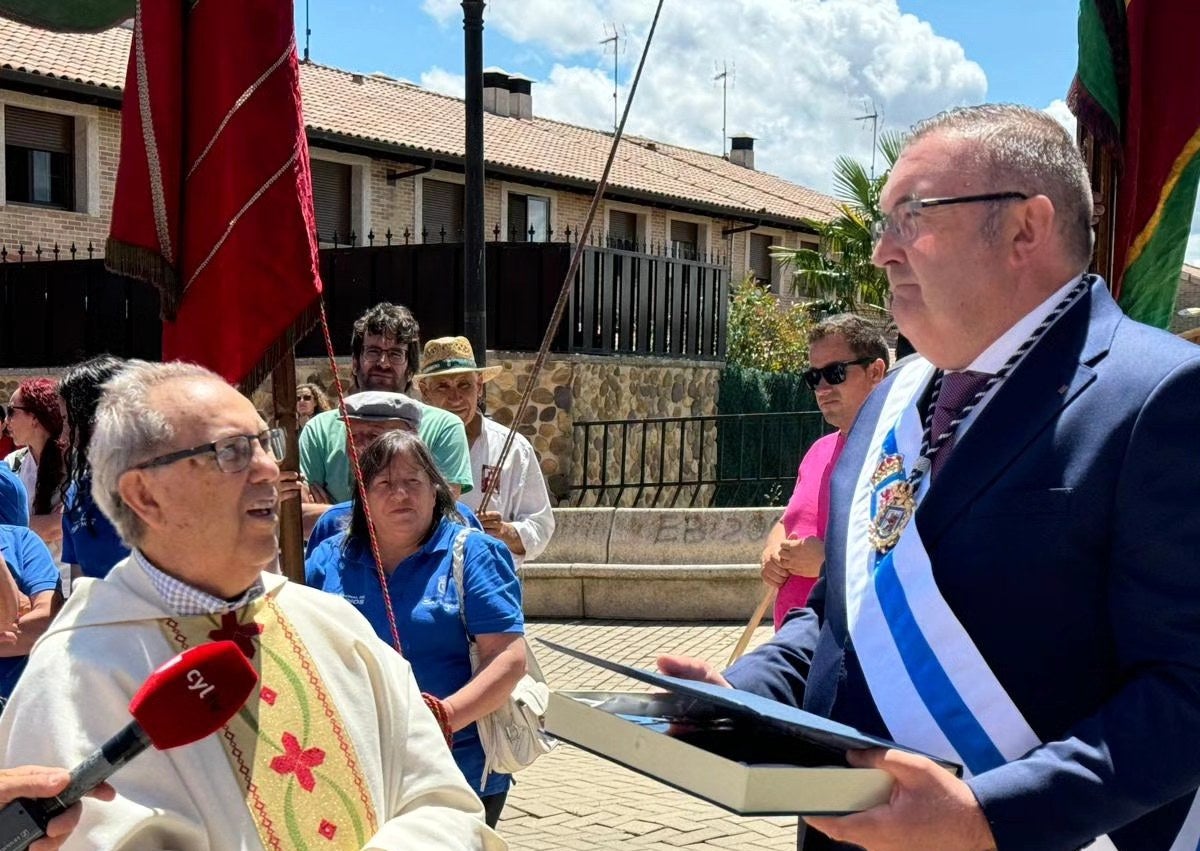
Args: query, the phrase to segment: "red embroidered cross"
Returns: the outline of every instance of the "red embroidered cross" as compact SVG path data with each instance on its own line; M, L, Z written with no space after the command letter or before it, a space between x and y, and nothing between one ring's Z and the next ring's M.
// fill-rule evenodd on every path
M264 631L264 626L253 621L239 625L236 612L228 612L222 615L221 627L209 632L208 637L213 641L232 640L249 660L254 658L256 648L253 640Z
M337 826L327 820L322 819L318 829L318 833L327 840L332 840L337 830Z
M285 753L274 758L270 764L271 769L281 775L294 773L299 784L306 791L311 792L316 784L311 769L322 764L325 759L325 752L318 748L301 749L298 739L291 733L283 733L282 742Z

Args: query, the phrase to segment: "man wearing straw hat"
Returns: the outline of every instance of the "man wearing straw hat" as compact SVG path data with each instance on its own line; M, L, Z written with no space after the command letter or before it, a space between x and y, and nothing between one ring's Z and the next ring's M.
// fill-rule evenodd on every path
M423 397L432 405L457 415L464 423L470 450L471 469L474 489L461 499L477 512L485 531L505 543L519 568L525 559L534 558L544 550L554 530L554 519L545 483L533 448L523 436L514 432L510 451L501 465L498 461L510 430L480 414L479 403L484 393L483 384L503 371L501 366L478 368L470 341L461 336L437 338L426 343L417 377ZM493 497L485 511L479 511L485 494L497 474L498 480Z

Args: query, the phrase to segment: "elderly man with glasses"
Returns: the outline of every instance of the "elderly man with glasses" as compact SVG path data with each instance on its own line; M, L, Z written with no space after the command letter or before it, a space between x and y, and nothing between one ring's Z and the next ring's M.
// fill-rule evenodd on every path
M862 406L832 477L824 573L806 610L789 618L773 640L721 674L694 661L663 658L662 668L765 694L964 766L963 780L918 755L888 749L851 753L850 765L884 769L895 783L888 803L854 815L809 818L803 849L1064 851L1093 844L1122 851L1194 851L1200 844L1200 572L1196 568L1200 495L1195 434L1200 417L1200 348L1126 318L1100 279L1086 274L1093 248L1091 184L1075 141L1048 114L1024 107L989 105L952 110L915 128L884 187L874 262L888 272L895 321L920 354L888 377Z
M150 672L183 649L223 638L235 641L261 674L259 686L224 731L179 751L148 751L114 775L115 801L86 804L79 827L65 847L118 849L411 848L502 849L503 843L483 824L481 803L463 780L404 660L376 637L369 624L348 604L265 571L276 558L280 434L268 430L251 403L216 375L194 365L132 363L106 385L90 448L94 498L133 550L104 580L83 580L41 642L0 721L0 762L73 765L128 722L127 703Z
M889 361L887 345L877 326L860 316L843 313L820 321L808 334L810 368L803 373L806 384L814 391L817 404L827 423L837 430L817 440L806 452L799 465L795 487L784 513L769 533L761 556L761 575L764 582L778 589L774 606L774 629L779 630L789 610L804 607L824 563L824 540L829 511L829 481L858 411L876 385L884 378Z

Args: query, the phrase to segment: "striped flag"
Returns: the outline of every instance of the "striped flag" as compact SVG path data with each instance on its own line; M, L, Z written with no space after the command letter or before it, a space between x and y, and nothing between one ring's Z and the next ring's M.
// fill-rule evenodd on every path
M1134 319L1164 328L1170 324L1200 180L1200 51L1196 47L1196 33L1200 25L1200 9L1194 0L1081 0L1079 19L1079 66L1068 100L1072 111L1098 144L1109 149L1117 168L1117 200L1114 212L1113 291L1125 311Z
M160 289L164 314L163 357L201 363L249 391L265 378L316 321L321 291L308 149L301 109L292 3L287 0L208 0L202 3L146 0L138 1L122 113L121 151L106 262L114 271L148 280Z

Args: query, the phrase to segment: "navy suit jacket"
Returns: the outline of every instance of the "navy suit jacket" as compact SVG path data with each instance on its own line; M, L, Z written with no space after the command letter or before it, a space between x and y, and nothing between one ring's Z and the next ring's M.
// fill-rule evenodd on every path
M1106 833L1122 850L1167 851L1200 782L1200 347L1127 319L1099 281L1050 329L979 414L933 481L916 515L939 589L1010 696L1045 746L969 781L1002 851L1064 851ZM844 541L848 506L890 379L873 393L860 412L834 474L824 575L807 610L797 610L772 641L732 666L726 675L734 685L890 737L875 707L846 631ZM815 836L804 848L838 847Z

